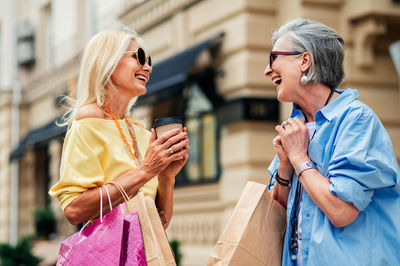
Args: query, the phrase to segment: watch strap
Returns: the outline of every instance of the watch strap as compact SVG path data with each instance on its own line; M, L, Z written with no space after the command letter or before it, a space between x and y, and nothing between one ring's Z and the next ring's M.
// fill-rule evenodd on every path
M303 162L299 164L299 165L295 170L296 175L298 178L301 174L303 172L310 169L316 169L316 167L314 163L315 162L309 161L305 162Z

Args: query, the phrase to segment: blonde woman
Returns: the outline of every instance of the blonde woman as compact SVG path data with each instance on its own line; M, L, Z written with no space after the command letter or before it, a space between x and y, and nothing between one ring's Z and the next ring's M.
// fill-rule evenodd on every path
M186 129L169 131L157 139L154 129L149 132L132 121L126 114L131 102L137 97L146 93L146 86L152 70L150 57L145 53L140 40L134 32L122 30L98 32L88 43L82 58L76 93L76 100L72 101L71 109L65 114L65 123L69 126L63 146L60 174L60 179L49 191L50 195L59 200L65 216L71 224L78 224L98 217L100 201L98 187L106 184L114 207L123 202L123 198L117 188L108 182L118 182L129 195L133 195L140 190L154 198L157 206L164 214L164 227L167 227L172 216L173 202L173 191L176 174L181 170L188 158L189 145ZM103 213L109 211L108 201L103 189Z

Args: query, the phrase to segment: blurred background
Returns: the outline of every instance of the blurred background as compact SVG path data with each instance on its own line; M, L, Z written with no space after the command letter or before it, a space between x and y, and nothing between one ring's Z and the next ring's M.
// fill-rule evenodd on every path
M100 30L119 28L122 24L133 28L144 38L146 51L152 55L154 66L146 95L139 98L132 110L133 114L150 129L154 117L181 116L190 134L190 160L176 181L174 215L167 232L169 238L174 240L182 255L181 265L204 265L223 229L247 180L268 183L267 166L274 156L272 140L275 135L274 126L290 115L292 105L279 103L276 99L275 86L262 74L268 61L272 32L289 19L300 17L318 20L337 30L345 40L346 52L345 64L346 76L341 88L353 87L359 90L360 98L377 113L390 135L398 161L400 160L400 98L399 87L400 51L400 1L390 0L113 0L0 0L0 243L0 255L9 254L14 250L20 258L25 247L28 255L30 248L23 239L29 237L34 255L43 258L41 265L54 265L61 241L78 229L65 221L57 200L49 198L48 190L59 178L59 169L63 139L66 129L55 126L55 122L65 112L62 96L71 93L76 83L81 53L88 40ZM21 250L12 249L18 244Z

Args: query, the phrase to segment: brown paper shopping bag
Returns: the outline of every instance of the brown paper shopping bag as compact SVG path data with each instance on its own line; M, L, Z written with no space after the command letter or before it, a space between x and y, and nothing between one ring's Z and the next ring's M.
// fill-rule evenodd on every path
M217 265L241 266L246 265L258 266L265 265L281 265L283 239L286 227L286 214L285 210L277 201L273 200L265 185L253 182L248 182L245 187L239 200L233 211L232 215L227 224L214 249L212 254L207 262L206 266Z
M127 203L127 211L130 212L137 211L138 213L142 232L147 264L149 266L155 266L176 265L170 245L163 227L154 201L151 197L144 197L143 193L141 191Z

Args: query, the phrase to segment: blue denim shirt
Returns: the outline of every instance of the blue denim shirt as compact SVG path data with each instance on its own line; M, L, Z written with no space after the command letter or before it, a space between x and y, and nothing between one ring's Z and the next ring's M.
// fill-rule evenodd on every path
M351 89L338 91L341 95L316 113L316 133L308 148L308 155L316 165L318 171L331 180L330 191L344 201L352 203L360 212L358 216L354 222L342 228L335 227L327 217L311 199L305 190L302 196L302 241L301 254L303 265L400 265L400 198L399 169L393 149L390 138L376 114L367 106L357 99L359 95L357 90ZM295 191L298 180L297 176L293 173L293 180L287 204L287 229L285 237L282 265L294 265L290 258L289 244L291 233L290 220L293 216ZM276 155L268 169L272 176L278 165L279 160ZM291 117L298 117L304 119L304 114L295 104Z

